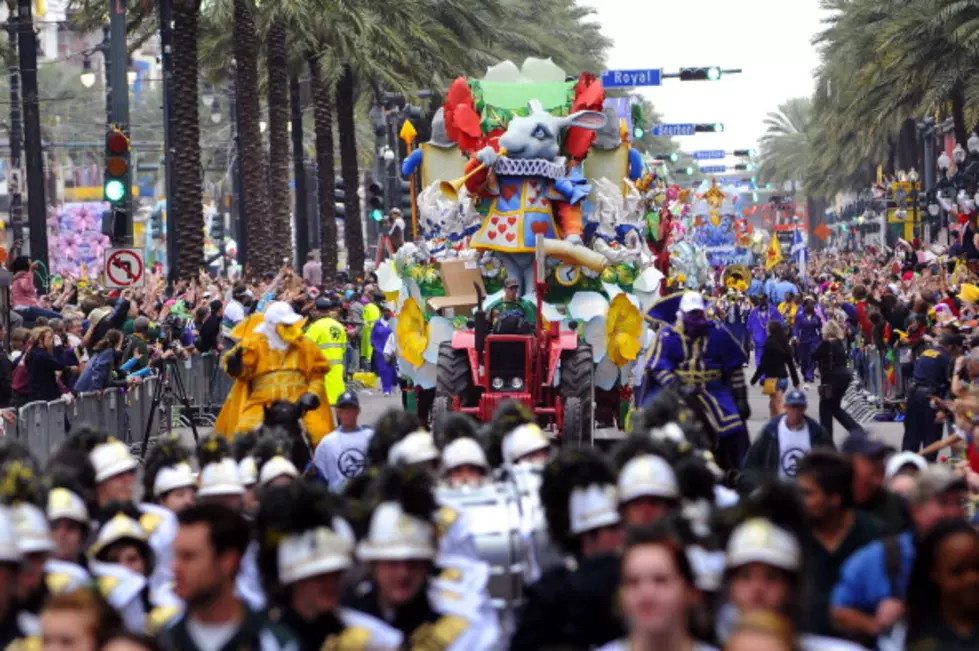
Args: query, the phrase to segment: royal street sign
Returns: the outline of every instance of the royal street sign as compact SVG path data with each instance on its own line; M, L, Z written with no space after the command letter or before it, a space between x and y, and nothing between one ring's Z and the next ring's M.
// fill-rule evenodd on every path
M618 88L644 86L657 86L661 85L662 75L661 69L646 69L642 70L612 70L603 72L601 76L602 85L607 88Z

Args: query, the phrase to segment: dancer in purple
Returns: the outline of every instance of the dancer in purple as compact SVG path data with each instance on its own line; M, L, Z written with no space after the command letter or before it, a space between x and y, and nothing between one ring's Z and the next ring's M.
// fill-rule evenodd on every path
M391 395L394 387L397 383L397 371L395 358L393 354L392 347L387 345L393 334L389 322L392 315L391 311L385 308L380 319L375 322L372 329L370 339L373 350L373 356L372 363L374 371L380 379L384 395Z

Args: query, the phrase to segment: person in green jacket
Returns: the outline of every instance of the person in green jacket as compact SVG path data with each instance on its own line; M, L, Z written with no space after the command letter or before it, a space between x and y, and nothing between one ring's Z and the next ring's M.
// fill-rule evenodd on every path
M537 314L536 307L529 301L518 296L519 283L517 279L509 277L504 281L504 296L489 307L489 322L494 325L501 317L513 312L521 312L525 320L532 325L536 325Z
M361 332L361 342L360 346L361 366L363 368L370 369L373 352L373 348L370 341L374 323L381 317L381 306L385 300L383 294L374 294L372 302L365 305L362 313L363 325Z

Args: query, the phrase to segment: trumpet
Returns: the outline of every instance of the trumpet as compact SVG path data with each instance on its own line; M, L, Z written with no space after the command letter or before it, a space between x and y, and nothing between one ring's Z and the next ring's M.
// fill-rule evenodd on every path
M473 176L486 168L486 164L480 164L465 175L452 181L442 181L440 184L440 190L444 195L454 201L458 199L459 192L465 183ZM501 148L498 153L499 156L505 156L507 152L505 148Z

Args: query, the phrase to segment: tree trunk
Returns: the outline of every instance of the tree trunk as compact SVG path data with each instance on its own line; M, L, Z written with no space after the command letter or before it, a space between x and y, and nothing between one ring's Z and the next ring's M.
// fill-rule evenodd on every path
M319 66L314 56L309 58L311 92L314 106L314 119L317 169L317 195L321 237L320 252L324 283L336 280L338 263L338 240L336 220L335 198L336 182L334 157L333 110L330 88L321 79Z
M269 147L269 164L268 187L269 217L272 240L275 246L276 259L286 257L293 262L293 243L289 189L290 169L290 142L288 129L291 109L289 90L288 50L286 40L286 23L280 20L271 25L266 37L268 79L267 92ZM299 238L306 234L297 234Z
M346 190L344 195L345 217L345 239L348 273L351 278L363 276L364 271L365 251L364 235L359 196L357 190L360 184L354 112L356 81L353 69L346 64L336 90L336 104L341 170Z
M960 84L956 84L953 88L950 97L952 105L952 115L954 123L954 129L957 142L965 149L967 148L968 135L964 110L965 101L964 90Z
M195 279L204 265L204 222L201 199L202 187L198 83L198 24L200 0L176 0L173 4L173 34L172 119L176 127L173 131L172 154L173 196L167 198L168 223L177 227L168 227L167 237L178 237L177 259L168 261L176 270L175 278L186 280Z
M265 157L260 126L260 98L258 84L258 47L253 0L234 0L233 51L237 67L236 80L239 156L243 186L241 190L245 204L245 229L248 246L248 262L253 273L259 275L267 271L276 271L279 265L275 262L278 256L272 251L276 248L269 225L268 200L268 181Z

